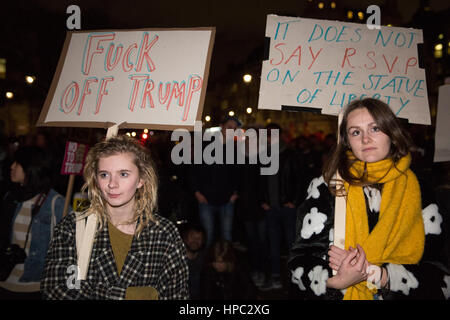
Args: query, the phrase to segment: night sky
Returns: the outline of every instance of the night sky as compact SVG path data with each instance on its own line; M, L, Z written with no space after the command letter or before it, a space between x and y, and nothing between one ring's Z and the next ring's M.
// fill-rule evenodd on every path
M0 29L2 33L2 40L0 46L0 54L10 58L10 68L20 67L21 68L40 69L28 71L43 74L46 82L50 82L62 47L66 30L66 19L70 16L66 12L66 8L73 3L81 8L81 30L138 28L151 27L216 27L216 33L211 70L210 81L228 70L229 64L238 64L245 60L256 47L263 45L266 20L267 14L301 16L308 0L279 0L275 1L263 0L235 0L219 1L215 0L173 1L155 1L151 0L139 1L107 1L71 0L57 1L45 0L2 2ZM421 0L398 0L398 11L404 23L408 22L417 10ZM335 0L338 6L352 7L362 11L370 4L382 5L387 1L379 0ZM429 0L433 12L450 8L450 2L445 0ZM33 52L23 52L31 48Z

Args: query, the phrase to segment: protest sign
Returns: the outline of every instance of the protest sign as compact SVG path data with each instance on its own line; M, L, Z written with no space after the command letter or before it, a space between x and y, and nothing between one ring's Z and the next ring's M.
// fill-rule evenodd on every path
M68 32L53 81L38 121L38 126L60 126L108 128L115 124L122 128L139 128L168 129L181 128L192 129L196 120L200 120L204 101L215 32L215 28L194 28L192 29L151 29Z
M353 100L368 97L376 98L387 103L398 117L408 119L410 123L431 124L425 75L425 70L419 67L418 44L423 42L422 30L383 26L379 29L370 29L364 24L349 23L345 22L267 15L266 36L270 38L269 58L263 61L258 109L281 110L285 107L320 109L323 114L337 115L343 107Z
M69 179L68 186L66 193L65 203L63 211L63 216L65 216L68 210L76 175L82 175L84 167L85 161L89 147L87 145L71 141L67 141L66 144L64 159L62 165L60 174L65 175L70 175Z

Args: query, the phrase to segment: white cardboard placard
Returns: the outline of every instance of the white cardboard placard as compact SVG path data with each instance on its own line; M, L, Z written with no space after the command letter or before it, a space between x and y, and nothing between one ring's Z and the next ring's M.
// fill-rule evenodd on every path
M267 15L266 36L270 38L269 58L263 62L258 109L282 110L282 106L288 106L320 109L323 114L337 115L343 107L353 100L368 97L374 97L388 103L398 117L408 119L410 123L431 124L430 117L425 74L425 70L419 67L418 49L417 45L423 42L422 30L396 27L386 27L370 30L366 25L346 22Z
M193 128L195 121L201 118L215 32L215 28L196 28L194 29L153 29L68 32L61 57L49 92L38 122L42 126L57 126L110 127L113 123L123 128L151 128L156 129Z

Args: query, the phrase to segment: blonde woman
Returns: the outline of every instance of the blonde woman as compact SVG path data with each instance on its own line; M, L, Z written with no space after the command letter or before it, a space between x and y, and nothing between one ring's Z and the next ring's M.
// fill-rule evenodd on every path
M82 216L96 215L99 221L86 278L77 285L71 286L69 267L77 264L77 255L75 235L76 216L73 212L67 215L57 227L47 255L47 261L41 285L44 298L49 299L188 299L188 272L185 249L176 227L168 220L155 213L157 202L158 181L153 162L147 150L134 139L123 136L118 136L99 143L89 150L84 171L85 184L83 188L88 190L90 206Z

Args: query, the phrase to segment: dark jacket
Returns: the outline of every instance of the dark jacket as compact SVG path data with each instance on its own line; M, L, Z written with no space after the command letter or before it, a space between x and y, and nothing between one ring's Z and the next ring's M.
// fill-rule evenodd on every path
M303 187L301 183L302 175L304 168L302 161L297 151L292 148L287 147L280 149L279 160L279 170L274 176L266 175L262 175L261 180L262 188L261 201L266 203L272 206L277 205L281 207L287 202L291 202L296 206L300 204L304 199L306 195L306 188ZM274 203L274 199L277 199L276 203ZM277 192L276 196L273 192Z
M246 158L246 163L239 166L240 178L241 180L239 192L239 197L236 204L236 212L242 221L256 221L265 217L264 213L261 207L261 197L262 193L260 179L261 181L260 168L260 164L249 164L249 160Z
M202 164L195 164L191 166L191 187L193 192L199 191L201 193L205 196L209 204L214 205L222 205L228 202L233 193L238 192L239 186L239 169L236 160L236 152L234 153L235 158L232 164L226 164L226 146L224 143L223 148L223 164L207 164L203 162Z
M43 203L36 214L32 219L30 233L31 236L30 249L24 264L24 271L22 276L20 279L21 282L39 282L44 267L46 254L50 243L52 233L55 226L62 218L65 198L54 190L50 189ZM6 235L7 239L3 241L3 246L11 243L12 237L12 228L18 214L22 208L23 202L17 202L13 217L6 218L3 220L9 222ZM8 195L6 195L4 199L9 202Z

